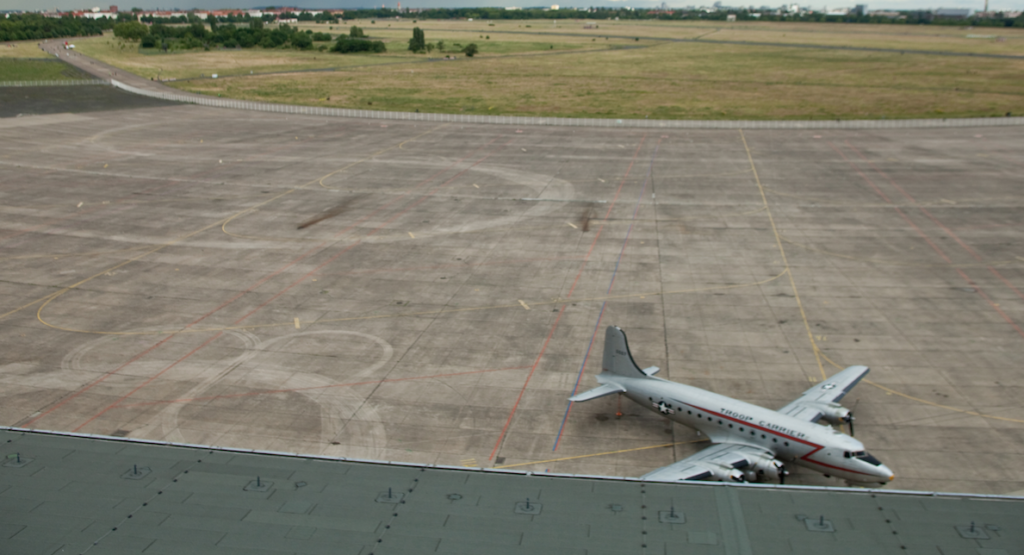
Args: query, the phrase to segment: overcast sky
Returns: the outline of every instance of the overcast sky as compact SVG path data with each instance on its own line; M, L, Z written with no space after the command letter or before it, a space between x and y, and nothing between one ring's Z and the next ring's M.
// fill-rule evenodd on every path
M145 0L114 0L122 11L134 7L146 9L162 8L167 9L217 9L258 7L283 4L269 4L266 0ZM867 0L868 9L923 9L943 7L968 8L981 11L984 7L984 0L880 0L876 3ZM112 0L105 0L105 4L90 3L86 0L0 0L0 10L37 10L55 8L62 10L87 9L96 6L106 9ZM543 5L535 0L527 2L520 0L403 0L403 7L451 7L516 6L523 7ZM722 0L723 5L768 5L773 6L797 2L815 9L842 7L850 7L865 0L815 0L811 2L772 0ZM629 6L639 8L660 6L661 1L629 0L561 0L563 7L571 5L585 7ZM284 4L310 8L327 8L346 9L375 6L371 0L306 0L301 2ZM990 0L990 10L1021 10L1024 6L1024 0ZM670 7L710 5L715 0L665 0ZM382 0L376 6L384 4L392 8L396 6L396 0ZM552 4L560 0L551 0Z

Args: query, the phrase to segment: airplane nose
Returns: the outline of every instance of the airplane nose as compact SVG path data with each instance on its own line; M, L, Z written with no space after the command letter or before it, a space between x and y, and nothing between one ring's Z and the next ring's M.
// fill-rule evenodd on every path
M888 481L893 481L895 476L893 472L887 466L883 464L878 468L880 476L888 476Z

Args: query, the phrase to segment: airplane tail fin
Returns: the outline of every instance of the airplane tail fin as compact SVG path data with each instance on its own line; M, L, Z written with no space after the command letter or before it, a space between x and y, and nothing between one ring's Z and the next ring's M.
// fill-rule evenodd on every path
M609 326L606 330L602 368L602 371L628 377L636 377L649 375L638 367L630 352L624 331L616 326Z

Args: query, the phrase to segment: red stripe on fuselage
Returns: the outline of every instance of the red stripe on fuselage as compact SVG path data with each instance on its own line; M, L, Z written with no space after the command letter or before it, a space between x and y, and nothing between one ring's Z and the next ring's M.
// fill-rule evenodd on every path
M824 446L785 434L778 431L763 427L756 424L723 414L690 404L690 406L694 409L738 423L744 424L752 428L766 432L804 444L814 448L812 451L805 455L799 459L825 467L837 470L870 476L871 474L850 469L831 465L808 458L824 448ZM681 402L676 399L675 402Z

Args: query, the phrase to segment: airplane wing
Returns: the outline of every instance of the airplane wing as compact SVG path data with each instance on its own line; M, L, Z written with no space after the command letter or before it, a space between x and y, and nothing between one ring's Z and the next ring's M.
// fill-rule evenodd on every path
M713 445L687 458L665 467L653 471L641 477L641 480L669 482L688 480L722 480L745 481L741 469L774 459L775 454L769 450L746 445L729 443Z
M851 366L806 391L797 399L777 411L777 412L806 421L815 422L836 409L838 405L833 405L840 400L869 372L869 368L865 366Z

